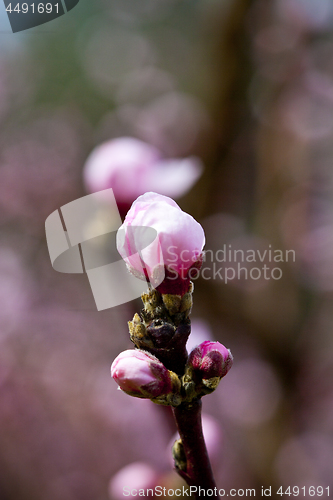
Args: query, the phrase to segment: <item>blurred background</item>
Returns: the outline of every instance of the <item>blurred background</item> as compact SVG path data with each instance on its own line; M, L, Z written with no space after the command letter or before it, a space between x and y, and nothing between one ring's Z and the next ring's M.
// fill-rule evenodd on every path
M44 224L49 213L90 192L83 174L86 160L97 145L119 137L134 137L157 149L164 159L199 157L204 165L202 176L176 196L178 204L203 224L207 239L206 248L215 252L227 244L238 250L293 249L297 258L277 264L283 271L281 279L196 280L192 318L195 339L217 339L233 351L235 365L214 394L204 398L204 410L213 426L211 452L217 484L220 488L251 488L272 487L273 499L279 486L306 486L303 498L310 498L308 486L332 487L333 443L333 153L333 0L82 0L70 13L46 25L12 35L4 7L0 7L0 376L0 500L116 500L122 497L119 485L161 484L173 487L180 483L170 464L170 440L175 432L164 411L149 401L137 400L117 391L109 371L112 360L123 350L131 347L126 323L142 307L139 300L97 313L86 275L60 274L52 269L46 244Z

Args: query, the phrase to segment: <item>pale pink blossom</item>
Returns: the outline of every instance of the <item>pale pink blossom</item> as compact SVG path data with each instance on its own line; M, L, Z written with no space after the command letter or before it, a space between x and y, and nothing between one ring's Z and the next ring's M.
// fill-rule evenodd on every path
M186 193L199 178L203 170L200 160L194 157L182 159L164 159L161 152L156 147L134 138L128 137L121 137L106 142L96 147L89 156L84 167L84 182L89 192L95 192L111 188L113 189L117 202L130 204L140 195L147 191L155 191L168 196L178 197Z
M191 277L190 269L194 267L200 267L202 262L202 252L205 242L205 235L202 227L192 216L182 211L175 201L170 198L149 191L141 196L134 202L117 234L117 249L125 261L130 271L143 279L148 278L154 285L154 280L161 270L165 271L165 280L156 288L162 293L171 293L183 295L187 291ZM147 241L147 227L156 231L157 235L153 242Z
M230 351L219 342L205 341L198 346L189 354L188 365L192 367L195 371L199 372L203 379L207 379L215 377L221 377L225 376L231 367L233 362L233 358Z
M140 397L150 397L155 398L170 391L171 384L169 372L159 360L149 353L138 350L126 350L117 356L113 362L111 368L111 375L122 390L130 395Z
M109 493L111 498L115 500L122 500L124 497L124 492L130 498L134 498L130 493L132 490L134 495L140 490L146 490L149 488L153 488L158 484L159 474L149 465L143 462L135 462L124 467L114 475L109 484Z

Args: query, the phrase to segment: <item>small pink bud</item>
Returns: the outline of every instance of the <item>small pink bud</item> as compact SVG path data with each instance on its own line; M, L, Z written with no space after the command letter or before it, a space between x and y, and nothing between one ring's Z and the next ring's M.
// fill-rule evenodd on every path
M162 394L166 394L171 391L171 381L169 372L157 358L149 353L139 350L126 350L117 356L113 362L111 368L111 375L122 390L130 395L145 398L156 398Z
M170 198L149 191L134 202L117 234L117 249L125 261L130 272L144 279L149 278L154 286L154 276L158 275L161 268L165 269L165 278L156 288L161 294L172 294L183 295L187 292L191 276L189 272L193 267L200 268L202 261L202 252L205 241L204 231L200 224L190 215L182 211L175 201ZM144 232L132 230L141 226L155 229L158 237L148 247L143 240ZM142 271L144 262L145 275Z
M231 352L219 342L206 341L202 343L191 352L188 359L188 364L194 371L199 373L203 379L208 379L216 377L223 378L232 366L233 358Z

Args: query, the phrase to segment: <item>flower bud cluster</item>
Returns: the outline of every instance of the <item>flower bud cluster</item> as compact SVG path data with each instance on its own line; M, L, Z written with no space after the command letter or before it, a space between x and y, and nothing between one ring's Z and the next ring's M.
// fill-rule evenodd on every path
M188 357L185 345L190 332L190 322L188 318L192 303L191 295L193 290L191 285L189 292L183 296L163 295L155 290L143 295L144 308L141 312L141 316L136 313L133 320L129 322L130 337L136 348L122 353L116 358L111 367L111 374L122 390L132 396L151 399L154 403L177 406L183 402L189 402L215 390L221 380L231 368L233 359L229 350L218 342L206 341L194 348Z
M215 390L220 380L230 369L232 362L231 352L219 343L207 341L202 343L187 356L186 343L191 330L189 316L192 306L193 284L190 280L190 271L193 267L201 268L205 238L203 228L192 216L182 211L172 199L153 192L148 192L138 198L132 205L117 235L117 248L127 265L129 271L134 275L149 282L153 288L141 296L144 306L140 315L136 313L129 325L130 338L137 349L120 354L113 364L110 372L122 390L133 396L147 398L159 403L176 406L183 402L189 402ZM189 253L194 257L190 262L184 256ZM171 271L176 272L177 280L171 279ZM151 241L151 228L157 236ZM170 248L174 250L170 256Z

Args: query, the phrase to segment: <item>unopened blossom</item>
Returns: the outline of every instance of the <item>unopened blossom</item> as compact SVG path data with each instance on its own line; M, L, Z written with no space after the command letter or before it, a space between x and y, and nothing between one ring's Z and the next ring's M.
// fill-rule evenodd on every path
M202 253L205 242L205 235L202 227L192 216L182 211L175 201L170 198L150 191L141 196L134 202L117 234L117 249L125 261L129 270L135 275L144 279L148 278L154 286L154 279L161 271L165 272L165 279L155 288L163 294L175 294L182 295L187 292L193 268L200 268L202 263ZM146 239L147 233L146 227L156 231L156 237L152 242Z
M143 398L155 398L163 394L167 394L171 389L171 381L169 372L160 361L151 354L138 350L126 350L117 356L113 362L111 368L111 375L122 390L130 395Z
M188 359L188 366L195 372L199 374L204 379L208 379L217 377L221 378L227 374L233 363L233 358L231 352L219 342L206 341L202 343L191 352Z
M161 152L156 147L134 138L128 137L121 137L106 142L96 147L86 161L83 174L86 187L90 193L112 188L120 208L126 205L128 210L130 205L138 196L143 194L147 191L156 191L167 196L179 197L187 192L199 178L203 169L200 160L194 157L182 159L164 159Z

